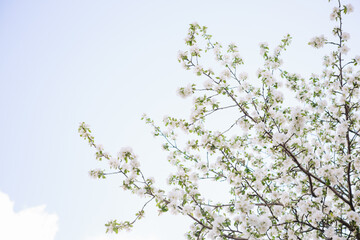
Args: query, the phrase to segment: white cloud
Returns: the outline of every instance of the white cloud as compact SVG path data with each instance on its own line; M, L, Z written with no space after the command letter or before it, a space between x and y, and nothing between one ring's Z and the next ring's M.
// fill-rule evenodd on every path
M0 239L13 240L53 240L58 229L58 223L57 225L58 217L56 214L50 214L45 211L45 205L28 208L18 212L14 212L13 207L15 202L12 202L7 194L0 192Z

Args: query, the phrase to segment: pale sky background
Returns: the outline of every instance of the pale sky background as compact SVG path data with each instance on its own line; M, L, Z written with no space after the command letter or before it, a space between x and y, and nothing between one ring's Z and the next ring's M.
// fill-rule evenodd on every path
M169 239L182 240L190 222L180 216L165 215L158 217L155 208L150 208L145 219L137 224L132 232L104 237L105 223L111 219L127 220L132 218L145 200L123 192L119 187L120 178L116 176L103 181L90 179L88 171L99 166L89 145L77 135L78 123L84 121L90 125L96 141L103 144L106 150L114 154L123 146L131 146L139 156L145 173L156 178L158 183L163 183L170 171L164 154L161 150L161 141L152 137L150 128L139 119L145 112L159 122L165 114L188 115L190 104L176 95L176 89L197 77L183 69L176 59L178 50L185 49L184 41L189 23L196 21L201 25L207 25L215 40L225 43L236 42L245 61L245 69L251 77L262 62L257 43L267 41L273 48L287 32L293 36L293 42L284 56L284 67L293 72L304 73L321 72L322 55L328 51L313 49L306 44L313 36L322 34L329 35L334 22L330 22L329 17L334 1L329 4L327 0L270 0L178 1L66 0L59 1L45 0L0 0L0 152L0 239L11 240L109 240L165 240ZM351 34L349 57L360 54L360 4L358 0L352 0L355 12L344 19L344 29Z

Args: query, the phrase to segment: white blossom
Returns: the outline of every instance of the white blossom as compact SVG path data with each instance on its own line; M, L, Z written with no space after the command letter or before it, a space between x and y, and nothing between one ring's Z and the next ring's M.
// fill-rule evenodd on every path
M344 45L340 47L339 50L342 54L347 54L350 49L345 45Z
M325 42L327 41L325 37L322 34L321 36L315 37L312 38L308 44L316 48L320 48L324 46Z
M354 8L352 4L347 4L346 7L348 12L350 13L354 11Z
M350 34L346 32L343 32L342 35L342 39L345 40L345 41L350 39Z

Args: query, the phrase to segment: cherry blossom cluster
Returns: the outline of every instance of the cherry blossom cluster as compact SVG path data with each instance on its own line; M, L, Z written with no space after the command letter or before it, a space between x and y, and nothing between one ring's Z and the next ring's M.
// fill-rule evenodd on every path
M353 6L339 1L329 17L336 22L332 36L314 37L308 44L316 48L328 47L330 54L324 57L322 71L307 77L292 73L283 68L281 55L291 43L291 36L286 34L273 51L267 43L260 43L260 53L265 63L258 70L254 79L243 70L244 60L239 53L240 49L235 43L224 45L214 41L207 28L196 23L191 24L185 41L188 50L178 52L178 60L185 69L193 71L198 78L178 91L180 96L193 98L192 110L189 118L164 117L161 127L145 114L142 119L154 129L154 136L164 138L163 149L168 152L168 161L177 170L170 174L168 181L171 190L156 188L154 179L145 177L135 154L128 148L122 149L116 158L105 152L102 146L95 143L88 126L84 123L80 124L79 133L96 151L95 157L100 161L106 159L113 172L97 169L90 171L91 177L104 178L109 174L117 173L123 176L123 188L148 199L133 221L118 222L114 220L106 224L108 232L130 229L136 221L144 216L146 205L154 200L160 213L168 212L183 215L192 219L193 223L186 235L186 239L232 239L239 240L262 239L331 239L335 240L360 239L360 71L358 67L360 56L349 57L350 49L347 45L351 35L343 31L343 21L346 15L353 12ZM202 191L200 183L205 181L221 183L230 192L220 203L210 198ZM207 56L215 60L216 66L207 66Z

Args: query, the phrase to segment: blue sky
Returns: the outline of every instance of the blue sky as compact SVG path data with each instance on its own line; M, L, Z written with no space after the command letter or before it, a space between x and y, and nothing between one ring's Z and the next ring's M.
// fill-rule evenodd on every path
M329 35L333 24L328 18L333 5L325 0L287 1L283 0L269 1L264 0L246 1L242 0L210 1L120 1L71 0L56 1L48 0L20 1L1 0L0 5L0 131L0 191L8 196L4 201L14 203L13 215L27 209L46 205L45 209L36 212L44 217L57 215L51 221L59 227L54 239L59 240L75 239L84 240L103 240L104 224L109 219L127 220L133 216L144 200L119 190L118 176L101 182L88 178L88 171L99 166L95 160L93 151L77 134L78 123L84 121L90 125L98 142L102 143L107 150L115 154L121 147L131 146L138 155L146 172L164 182L170 170L160 146L161 141L151 137L151 130L139 119L144 112L160 122L163 115L189 115L190 101L185 101L176 95L176 89L197 77L183 69L176 59L178 50L185 49L184 41L189 23L196 21L200 24L208 26L215 39L224 43L236 42L246 64L244 68L251 77L262 62L257 43L267 41L273 47L287 32L293 36L293 42L284 58L285 67L295 72L303 73L320 72L322 56L327 50L314 50L306 44L313 36L322 34ZM147 217L135 227L134 231L111 239L137 240L142 239L159 240L170 239L181 240L189 222L178 216L157 216L155 209L150 209ZM357 26L360 21L360 1L349 1L355 6L355 12L345 19L344 28L351 36L350 42L351 54L360 55L360 33Z

